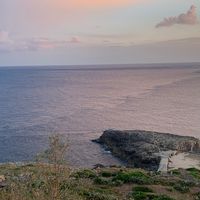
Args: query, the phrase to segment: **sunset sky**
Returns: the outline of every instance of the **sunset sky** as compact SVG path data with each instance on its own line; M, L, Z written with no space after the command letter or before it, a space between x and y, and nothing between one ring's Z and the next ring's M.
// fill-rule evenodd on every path
M0 0L0 66L15 65L45 65L98 64L142 63L167 62L200 62L200 0Z

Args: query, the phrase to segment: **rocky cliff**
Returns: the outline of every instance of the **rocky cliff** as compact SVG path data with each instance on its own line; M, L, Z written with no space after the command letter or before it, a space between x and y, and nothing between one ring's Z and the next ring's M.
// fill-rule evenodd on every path
M188 152L200 153L200 140L196 138L192 137L175 135L166 133L161 133L148 131L136 130L118 131L120 130L106 130L99 139L94 141L103 145L110 150L112 154L124 161L130 166L143 168L151 170L157 170L161 159L159 152L173 150L173 151Z

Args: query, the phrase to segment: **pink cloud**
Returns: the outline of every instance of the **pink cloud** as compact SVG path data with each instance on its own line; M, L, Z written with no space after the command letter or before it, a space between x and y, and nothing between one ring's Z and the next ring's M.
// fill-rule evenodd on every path
M164 27L168 27L172 26L176 24L190 25L194 25L198 23L197 15L196 11L196 7L193 5L192 5L189 10L185 13L183 13L178 16L174 17L164 18L164 20L157 24L156 27L157 28Z
M71 44L71 45L81 43L81 41L76 37L72 37L71 39L61 40L57 39L59 40L44 37L40 37L23 39L14 39L9 37L9 33L5 31L0 31L0 52L4 52L21 51L35 51L45 49L53 49L65 47Z
M26 41L25 41L27 48L27 49L31 50L48 49L53 49L67 46L68 45L71 43L72 44L76 44L81 43L79 39L76 37L72 37L71 39L67 40L58 40L47 38L42 37L40 38L32 38Z

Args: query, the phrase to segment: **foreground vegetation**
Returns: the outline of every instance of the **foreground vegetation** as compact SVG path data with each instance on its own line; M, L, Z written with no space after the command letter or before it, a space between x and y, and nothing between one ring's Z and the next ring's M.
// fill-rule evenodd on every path
M63 166L61 172L55 171L54 165L40 164L29 164L18 166L16 164L2 165L0 167L0 174L5 176L6 180L4 185L0 189L0 200L44 200L48 199L53 200L77 200L81 199L90 200L120 200L124 199L147 200L171 200L175 199L180 200L186 199L188 200L192 199L196 200L200 199L200 178L199 180L200 171L195 169L185 170L176 170L175 174L171 175L169 174L164 176L156 173L152 173L138 169L132 169L116 167L91 169L73 170Z
M8 164L0 165L0 200L124 200L187 200L200 200L200 171L193 168L186 170L181 169L173 171L167 174L161 174L154 172L145 171L141 169L136 169L121 167L97 167L94 169L75 169L69 168L67 164L64 163L64 154L68 146L62 143L61 144L59 137L55 136L50 139L50 148L43 154L39 157L47 161L46 164L39 159L39 161L35 163L21 165L13 164Z

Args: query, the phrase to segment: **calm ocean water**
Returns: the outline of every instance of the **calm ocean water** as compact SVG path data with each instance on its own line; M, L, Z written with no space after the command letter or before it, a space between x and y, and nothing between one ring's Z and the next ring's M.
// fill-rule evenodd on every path
M122 65L120 69L81 69L71 70L64 67L30 67L0 68L0 162L17 161L28 161L33 159L35 154L43 150L47 147L48 135L57 132L66 135L70 142L70 147L68 159L71 164L75 166L89 167L97 163L101 163L107 165L120 163L118 161L96 144L93 143L89 140L99 137L104 129L139 129L152 130L200 137L200 68L194 64L186 67L177 66L173 68L143 68L123 69Z

